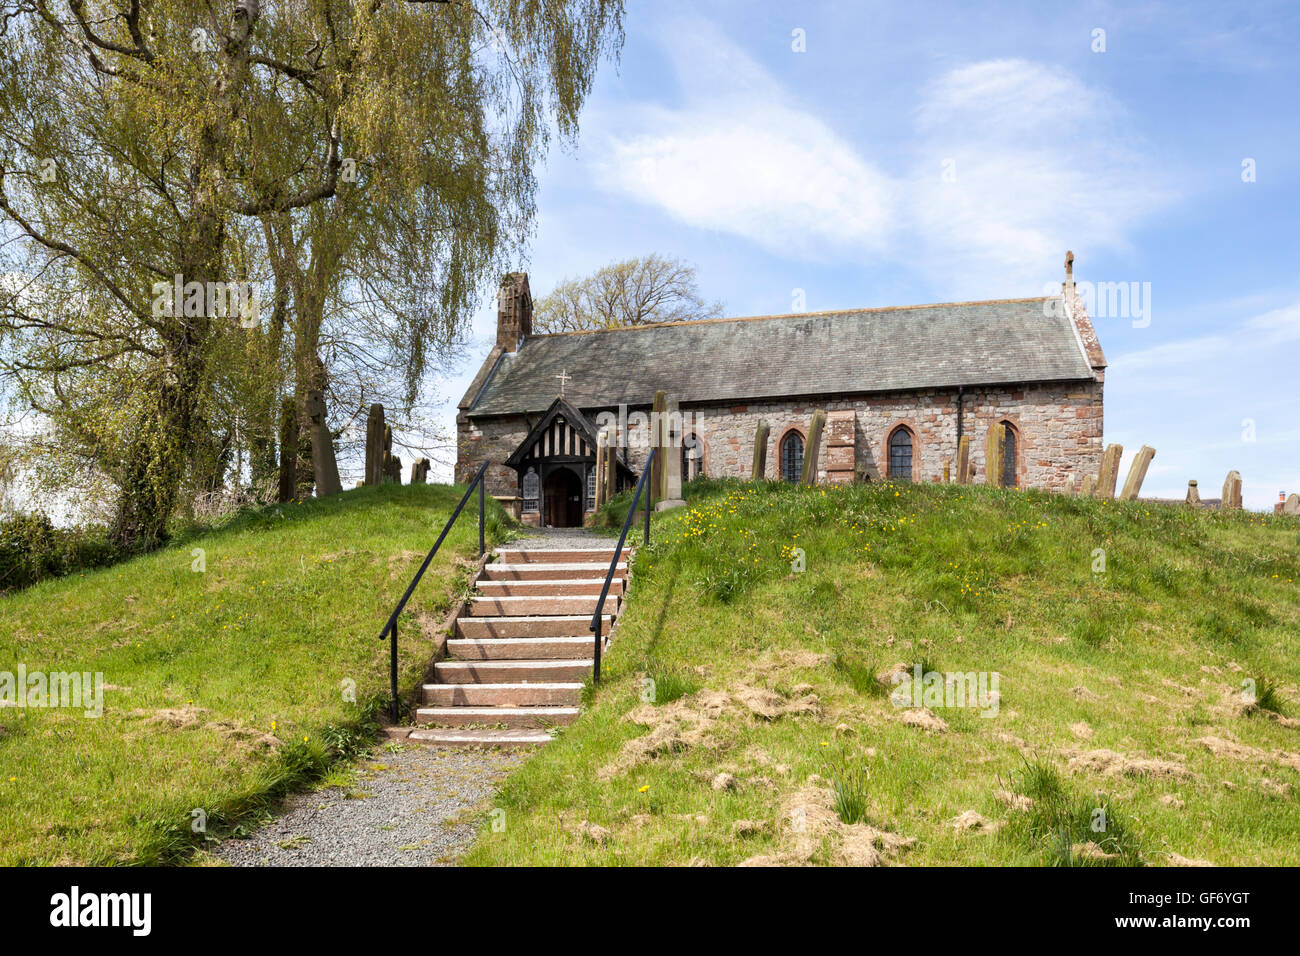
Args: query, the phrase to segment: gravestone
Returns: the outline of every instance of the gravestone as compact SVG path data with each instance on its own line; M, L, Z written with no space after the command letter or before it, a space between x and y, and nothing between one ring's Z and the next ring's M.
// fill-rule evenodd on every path
M1132 463L1121 494L1121 500L1128 501L1136 500L1152 459L1155 454L1155 449L1144 445L1137 454Z
M812 485L816 483L817 477L817 464L823 432L827 417L826 411L818 409L814 412L810 425L804 453L801 483L805 485Z
M618 447L616 439L617 433L613 431L607 431L606 461L604 497L605 502L611 501L617 492L618 464Z
M1112 444L1107 446L1103 454L1099 470L1095 492L1095 497L1108 500L1114 498L1118 474L1119 465L1123 452L1123 446L1118 444Z
M597 440L595 474L595 500L594 505L597 510L602 507L605 501L606 478L605 473L607 468L608 444L608 433L602 429L597 435Z
M384 409L381 403L371 404L367 420L364 483L368 485L378 485L384 481L384 438L385 434Z
M1287 498L1283 504L1281 511L1285 515L1300 515L1300 494L1292 493Z
M1188 488L1185 500L1186 505L1199 507L1201 500L1199 495L1198 484L1197 480L1193 479L1188 481Z
M943 465L943 483L950 483L951 479L951 459L945 457Z
M1225 509L1238 510L1242 509L1242 481L1239 472L1233 470L1228 473L1223 486L1220 508Z
M334 450L332 437L327 426L325 402L323 392L318 389L311 389L307 395L307 412L311 426L311 446L314 472L316 479L316 496L320 498L336 495L342 491Z
M960 484L967 484L970 480L969 453L969 435L963 435L959 441L958 445L957 466L957 482Z
M392 454L392 427L386 424L383 427L382 443L381 474L380 481L400 484L400 477L401 463L399 458Z
M663 423L667 406L667 399L665 391L656 391L653 400L649 439L650 445L655 451L647 492L651 503L658 502L663 496L663 471L664 459L663 436Z
M1002 456L1005 437L1005 426L999 423L995 423L989 427L986 437L985 458L985 485L996 487L1001 486L1003 468Z
M766 453L770 430L767 421L760 420L757 425L754 442L752 471L751 476L752 480L763 480L766 476Z
M423 484L427 483L427 478L431 464L428 458L422 458L412 462L409 484Z
M282 403L281 410L280 445L280 460L277 495L278 501L283 503L293 500L296 490L297 442L298 432L295 405L292 397L285 397Z
M661 511L683 506L687 503L682 498L682 444L684 440L679 407L676 399L668 401L661 432L664 453L663 466L663 497L656 505L656 509Z
M1095 475L1088 474L1083 477L1080 493L1081 497L1094 497L1097 479Z

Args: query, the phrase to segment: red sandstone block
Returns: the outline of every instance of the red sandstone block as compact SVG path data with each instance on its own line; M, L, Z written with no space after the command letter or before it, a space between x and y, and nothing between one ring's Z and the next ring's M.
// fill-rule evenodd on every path
M854 465L855 449L851 446L835 446L827 448L827 470L833 470L846 469L851 473Z

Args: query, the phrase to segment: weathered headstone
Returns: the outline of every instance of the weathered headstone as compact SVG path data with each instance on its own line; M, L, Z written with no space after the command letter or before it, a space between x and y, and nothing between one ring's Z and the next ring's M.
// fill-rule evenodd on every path
M950 483L951 479L951 459L945 457L943 465L943 483Z
M667 405L667 396L663 390L655 392L652 408L649 439L650 445L656 452L652 466L648 492L651 504L663 498L663 468L665 453L663 446L663 426Z
M752 480L763 480L766 475L766 454L770 430L769 425L766 421L760 420L756 428L754 443L752 471L751 476Z
M1220 508L1225 509L1240 510L1242 506L1242 481L1239 472L1234 470L1229 472L1225 480L1222 493Z
M1003 469L1002 460L1005 437L1005 426L999 423L995 423L989 427L986 437L985 458L985 484L996 488L1001 486Z
M608 431L607 436L604 499L607 503L617 494L618 462L618 444L616 431Z
M295 495L297 480L296 474L298 425L294 401L292 397L285 397L281 407L280 446L279 452L280 458L278 481L278 501L282 503L293 500Z
M958 445L957 466L957 482L960 484L967 484L970 480L969 453L969 435L963 435L959 441Z
M382 404L376 403L371 405L367 421L364 481L366 485L378 485L384 481L384 437L385 433L384 410Z
M1114 498L1120 460L1123 453L1123 446L1118 444L1110 444L1103 453L1094 494L1096 498L1109 500Z
M601 508L605 502L606 474L608 450L608 433L602 429L597 435L596 461L595 468L595 509Z
M1083 478L1079 494L1083 497L1094 497L1097 479L1095 475L1087 474Z
M381 483L386 481L401 484L401 464L400 459L393 455L391 451L393 442L391 425L384 424L381 446L382 453L381 462Z
M1139 451L1131 464L1130 469L1122 490L1121 500L1128 501L1136 500L1152 459L1156 453L1154 448L1144 445Z
M1281 511L1285 515L1300 515L1300 494L1292 493L1287 498L1283 504Z
M684 440L681 415L678 402L674 399L668 401L662 430L664 453L664 473L663 496L656 506L657 510L665 510L683 506L687 503L682 498L682 451Z
M428 458L421 458L412 462L409 484L423 484L427 483L427 477L430 470L431 464Z
M342 490L334 451L333 442L326 420L326 411L323 391L313 388L307 394L307 411L311 427L311 442L313 465L316 482L316 496L321 498L339 494Z
M1199 506L1201 502L1199 493L1197 480L1193 479L1188 481L1188 488L1185 500L1186 504L1192 506Z
M818 408L813 414L804 451L803 465L801 477L801 483L805 485L812 485L816 483L817 477L817 465L822 437L827 417L826 411Z

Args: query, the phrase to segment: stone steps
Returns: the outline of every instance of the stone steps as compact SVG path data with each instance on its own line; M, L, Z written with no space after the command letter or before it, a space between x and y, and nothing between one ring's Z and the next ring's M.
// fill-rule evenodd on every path
M446 648L449 660L460 661L524 661L581 659L588 658L593 654L594 638L590 636L577 636L467 639L449 639Z
M581 680L592 668L595 661L591 658L575 658L571 659L499 660L444 660L435 664L435 676L440 683L447 684L508 683L534 683Z
M496 725L514 728L543 728L566 725L576 719L580 712L577 706L530 706L508 707L459 705L461 706L431 706L418 708L415 712L415 718L418 724L448 727L467 726L491 726Z
M552 596L599 595L603 585L603 578L538 580L479 580L475 586L483 597ZM611 582L609 595L618 596L623 593L625 582L623 578L616 577Z
M446 656L434 664L431 681L421 687L422 705L414 711L415 727L390 728L390 737L430 746L531 748L551 740L551 730L577 720L584 679L593 669L594 637L589 628L613 553L612 547L566 547L554 548L499 548L475 581L476 594L467 601L445 646ZM627 560L620 560L603 608L602 635L608 635L614 626L627 584Z
M579 614L542 617L531 616L462 617L456 621L455 632L458 638L471 639L546 637L590 637L589 627L592 614ZM614 618L605 613L602 617L602 633L609 634Z
M608 560L602 563L562 563L548 564L535 562L507 564L489 564L484 567L480 580L498 581L503 580L535 581L540 580L569 580L580 578L603 580L609 568ZM626 561L620 561L616 566L615 577L626 578L627 566Z

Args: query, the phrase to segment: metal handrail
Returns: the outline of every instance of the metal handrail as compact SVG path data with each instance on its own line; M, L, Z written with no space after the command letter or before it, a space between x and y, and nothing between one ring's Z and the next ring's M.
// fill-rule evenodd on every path
M593 683L599 683L601 666L601 621L603 609L622 550L633 518L637 503L652 469L653 462L657 449L652 448L647 458L633 496L616 549L612 558L596 607L589 629L594 632ZM647 493L645 507L644 544L649 545L650 529L650 520L649 493Z
M398 689L398 653L397 620L429 565L476 487L478 488L478 512L479 558L485 553L484 525L484 513L485 501L483 477L490 462L485 461L476 474L456 508L448 520L437 540L429 552L393 611L379 636L380 641L387 636L391 638L390 657L390 673L392 698L391 713L393 722L397 723L400 717Z

